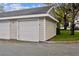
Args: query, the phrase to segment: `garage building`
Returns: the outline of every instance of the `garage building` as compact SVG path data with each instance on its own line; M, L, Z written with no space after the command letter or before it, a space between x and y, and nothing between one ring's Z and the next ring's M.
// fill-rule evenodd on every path
M0 39L4 39L9 40L13 39L25 41L35 41L33 42L45 41L55 36L56 34L56 29L58 20L57 20L52 16L54 16L52 10L53 12L53 7L51 6L43 6L45 7L41 7L28 9L21 10L11 11L0 13Z

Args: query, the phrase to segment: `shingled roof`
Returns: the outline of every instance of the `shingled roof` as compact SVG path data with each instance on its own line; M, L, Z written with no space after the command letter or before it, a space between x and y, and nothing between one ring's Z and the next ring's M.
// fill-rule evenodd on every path
M50 6L46 6L42 7L34 8L29 9L19 10L6 12L0 13L0 17L9 17L14 16L27 15L40 14L44 14L52 7Z

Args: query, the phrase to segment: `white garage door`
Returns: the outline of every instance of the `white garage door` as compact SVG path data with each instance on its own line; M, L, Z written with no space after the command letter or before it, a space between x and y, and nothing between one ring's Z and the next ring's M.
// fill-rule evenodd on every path
M0 21L0 39L10 39L10 22L8 21Z
M12 19L14 20L11 20L10 25L10 39L18 39L18 21L16 19Z
M17 40L30 41L39 41L39 24L37 20L28 20L26 21L20 21L19 24L19 39Z

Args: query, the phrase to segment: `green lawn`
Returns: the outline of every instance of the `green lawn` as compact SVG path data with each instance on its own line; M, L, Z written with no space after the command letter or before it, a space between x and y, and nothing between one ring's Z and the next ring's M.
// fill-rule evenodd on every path
M61 30L61 34L56 36L51 39L51 40L56 41L74 41L79 40L79 32L75 32L75 35L70 35L70 31L68 30Z

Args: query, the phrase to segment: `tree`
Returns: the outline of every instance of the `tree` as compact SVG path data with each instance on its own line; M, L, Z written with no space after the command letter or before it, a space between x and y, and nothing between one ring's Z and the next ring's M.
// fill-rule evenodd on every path
M56 30L57 35L61 34L60 31L60 26L62 15L60 15L58 11L61 10L59 8L60 4L55 4L53 10L54 17L59 21L57 24L57 32Z
M62 4L61 9L63 11L63 15L64 25L64 30L66 30L68 25L68 21L67 16L69 13L68 9L69 7L67 3L65 4L66 3Z
M54 8L53 12L54 16L59 22L57 24L57 29L56 33L57 35L61 34L60 31L60 27L61 19L57 14Z
M67 3L65 4L61 4L59 7L55 8L55 14L57 14L56 17L57 15L59 19L60 17L62 21L63 18L64 22L64 29L68 28L67 27L67 22L70 17L71 23L71 27L70 32L71 30L71 35L74 35L74 28L75 26L74 21L77 14L79 10L79 4L77 3Z
M61 18L61 19L64 23L64 30L66 30L68 25L68 18L67 20L68 16L67 15L69 14L69 10L68 12L69 7L68 4L63 3L61 4L57 7L55 9L55 13L58 15L55 15L59 17L57 18Z
M74 35L74 28L75 26L74 21L76 16L79 10L79 4L77 3L73 3L68 5L72 6L71 7L69 11L70 11L70 15L72 16L71 27L71 35Z
M56 7L54 8L54 13L56 18L59 20L59 24L62 20L64 20L64 28L65 30L67 29L68 21L70 19L71 20L71 28L70 31L71 31L71 35L74 35L74 27L75 27L74 21L76 16L79 10L79 3L62 3L62 4L60 4L58 3L58 4L47 4L47 5L52 5ZM59 26L59 25L58 25ZM59 27L58 28L59 28Z

